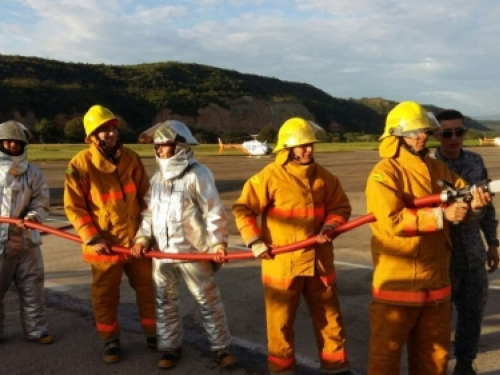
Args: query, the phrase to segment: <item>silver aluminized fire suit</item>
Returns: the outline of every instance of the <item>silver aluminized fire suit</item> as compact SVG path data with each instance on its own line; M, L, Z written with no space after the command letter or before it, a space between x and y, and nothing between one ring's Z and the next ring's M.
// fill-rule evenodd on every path
M43 260L40 248L40 233L36 230L23 230L15 225L7 224L0 224L0 341L4 333L4 308L3 299L11 283L15 284L19 293L21 316L21 322L25 336L29 340L36 340L48 333L48 326L45 314L44 299L44 271ZM44 177L40 170L28 162L26 151L18 156L10 156L0 151L0 216L23 219L28 216L35 222L41 223L48 216L49 204L49 190Z
M175 155L167 159L156 158L159 169L151 179L151 187L145 198L148 208L143 213L143 219L135 240L146 244L165 253L210 253L217 244L227 244L227 218L218 194L212 174L208 168L196 161L190 148L178 143ZM181 274L199 308L204 327L213 351L225 348L230 344L231 338L224 309L219 291L213 277L214 269L213 263L209 261L194 262L154 258L153 263L153 278L155 287L158 351L168 351L180 348L182 343L182 329L178 288Z

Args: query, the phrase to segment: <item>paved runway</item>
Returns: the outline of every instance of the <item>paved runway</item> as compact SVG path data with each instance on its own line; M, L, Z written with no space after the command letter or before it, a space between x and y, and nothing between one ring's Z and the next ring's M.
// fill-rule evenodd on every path
M42 250L45 258L47 299L50 324L58 342L48 347L24 343L21 338L15 293L10 291L7 297L7 341L0 345L0 374L29 374L35 371L55 375L70 374L130 374L159 372L156 368L158 353L148 351L139 332L138 318L134 306L134 296L127 283L122 282L122 306L120 312L120 322L125 331L122 339L125 350L123 362L115 366L102 363L100 356L102 348L94 330L90 304L90 269L81 261L79 246L53 236L45 236ZM217 275L234 340L234 347L242 365L231 374L265 374L265 351L266 343L264 311L259 260L228 262ZM370 232L367 225L342 235L335 240L338 287L346 328L348 351L353 370L358 374L366 373L369 334L368 309L371 298L371 258L369 250ZM365 214L364 186L368 173L378 158L377 152L351 152L353 153L317 154L317 160L339 177L353 205L353 217ZM186 330L184 359L172 373L177 375L216 374L220 372L210 357L195 304L184 286L182 292L182 309L183 323ZM490 276L490 294L485 316L479 356L476 362L480 374L500 374L500 277L498 272ZM244 181L270 161L265 159L252 160L245 157L222 157L201 158L213 171L225 205L228 211L238 195ZM296 320L296 346L301 365L297 374L317 374L317 352L307 309L301 303ZM52 189L55 203L61 199L65 163L46 163L41 165ZM492 178L500 178L500 149L485 148L480 150L484 157ZM231 224L231 245L242 245L233 224ZM65 222L61 209L54 207L52 219ZM146 160L149 172L154 171L154 161ZM500 201L497 196L493 201L500 210ZM450 372L455 362L451 359Z

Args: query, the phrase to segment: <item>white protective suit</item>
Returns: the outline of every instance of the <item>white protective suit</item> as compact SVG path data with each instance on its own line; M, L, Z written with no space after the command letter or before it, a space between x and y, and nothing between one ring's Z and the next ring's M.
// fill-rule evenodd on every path
M48 333L48 327L45 315L44 298L44 271L43 260L40 248L40 233L36 230L23 230L15 225L7 224L0 224L0 340L4 333L4 310L3 299L12 281L16 286L19 293L21 316L21 322L25 336L29 340L36 340ZM19 156L12 156L0 151L0 216L21 219L31 217L33 221L40 223L47 217L49 209L49 190L44 177L40 170L28 162L26 150Z
M218 194L212 174L209 169L195 160L193 153L187 144L177 144L175 155L167 159L156 158L159 169L151 179L151 187L145 198L148 209L143 212L143 219L136 237L136 242L146 243L156 250L172 254L186 253L210 253L216 244L227 244L227 218ZM178 289L181 273L200 310L203 324L213 351L225 348L230 344L231 338L219 290L213 278L214 270L213 262L207 261L194 261L194 262L154 258L153 263L153 278L155 286L158 350L165 351L179 349L182 344L182 327L179 306L179 294Z

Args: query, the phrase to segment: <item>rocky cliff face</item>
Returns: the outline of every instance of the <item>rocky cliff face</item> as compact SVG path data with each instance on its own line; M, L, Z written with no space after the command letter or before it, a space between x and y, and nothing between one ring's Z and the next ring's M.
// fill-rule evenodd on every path
M292 117L301 117L309 120L316 121L313 115L301 102L292 100L272 101L251 97L243 97L236 99L225 99L225 108L213 103L203 108L198 108L198 116L184 116L174 113L168 108L161 109L151 121L151 125L171 119L182 121L188 126L206 129L218 133L233 131L242 131L251 134L258 134L262 128L267 127L277 129L288 119ZM23 123L32 130L39 120L32 111L28 111L24 114L16 111L10 114L9 118ZM71 115L60 113L53 119L62 128L67 121L76 116L83 116L84 113ZM333 121L328 127L330 131L338 131L342 129L342 125ZM127 119L123 118L123 123L127 125ZM119 112L112 109L119 116ZM146 124L140 124L142 128Z
M300 117L314 121L314 117L303 104L297 101L269 101L251 97L243 97L236 99L225 99L228 109L212 103L206 107L198 109L198 116L196 117L178 115L165 108L159 111L152 123L154 124L171 119L182 121L189 126L203 128L214 132L243 131L253 134L257 134L263 128L269 126L277 130L287 119L294 117ZM332 124L332 130L339 124Z

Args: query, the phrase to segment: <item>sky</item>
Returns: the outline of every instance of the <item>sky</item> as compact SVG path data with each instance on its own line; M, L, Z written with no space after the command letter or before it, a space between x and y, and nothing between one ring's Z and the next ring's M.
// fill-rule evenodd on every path
M70 62L99 63L118 65L171 61L202 64L286 80L311 84L335 97L346 98L379 97L396 101L412 100L445 108L453 108L474 117L500 114L500 0L418 0L178 0L1 0L0 25L0 54L34 56Z

